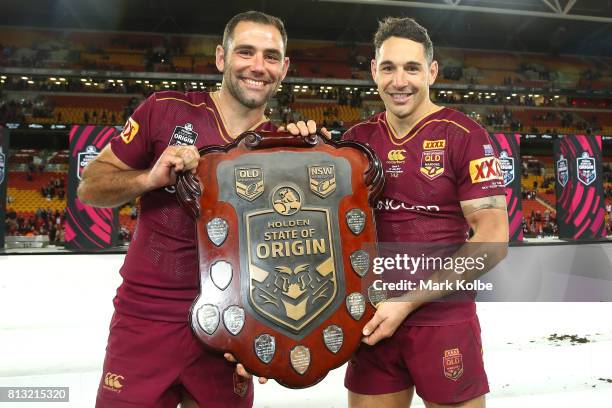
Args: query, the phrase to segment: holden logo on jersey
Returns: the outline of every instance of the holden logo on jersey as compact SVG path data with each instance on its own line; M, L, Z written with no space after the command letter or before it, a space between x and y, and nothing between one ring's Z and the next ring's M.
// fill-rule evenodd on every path
M583 152L581 156L577 158L577 177L580 182L587 186L591 184L596 178L596 162L594 157L589 156L589 153Z
M388 156L388 160L392 162L401 162L405 160L404 152L405 153L407 152L403 149L399 149L397 150L393 150L389 151Z
M508 155L507 151L503 150L500 153L499 162L500 160L500 166L503 173L503 183L504 187L508 186L515 178L515 173L514 158Z
M120 135L121 138L125 144L129 144L135 137L139 130L139 125L131 116L127 121Z
M444 170L444 150L431 150L422 152L422 159L421 164L420 171L423 175L432 180L438 177L443 174Z
M502 170L498 159L494 157L485 157L479 159L471 160L469 166L469 171L472 183L479 183L492 180L502 181Z
M559 184L564 188L567 183L569 178L568 163L567 159L565 159L563 155L559 155L561 156L557 162L557 179Z
M439 140L424 140L423 145L423 150L437 150L444 149L445 147L445 142L444 138Z
M169 142L169 145L194 145L199 134L193 130L193 126L191 123L187 123L183 126L176 126L172 135Z
M78 163L77 172L77 176L79 180L81 180L84 169L89 163L97 157L99 153L95 146L87 146L86 151L78 153L77 158Z

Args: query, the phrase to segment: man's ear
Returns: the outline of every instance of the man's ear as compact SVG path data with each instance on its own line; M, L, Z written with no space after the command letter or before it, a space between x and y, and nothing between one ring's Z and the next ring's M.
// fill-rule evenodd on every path
M215 53L216 61L215 59L216 66L219 72L223 73L224 71L225 60L224 62L225 55L225 51L224 48L220 45L217 45Z
M282 74L281 81L286 77L290 63L290 61L289 57L284 57L283 62L284 62L284 66Z
M372 59L371 62L371 72L372 78L376 83L377 66L376 59Z
M432 86L437 78L438 72L439 67L437 61L433 60L429 67L429 86Z

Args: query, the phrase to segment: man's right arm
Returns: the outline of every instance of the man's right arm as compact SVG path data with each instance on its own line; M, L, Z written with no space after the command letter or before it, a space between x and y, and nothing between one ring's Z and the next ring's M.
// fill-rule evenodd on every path
M116 207L130 201L147 192L159 188L175 184L177 173L188 170L195 173L200 156L197 149L193 146L169 146L162 154L152 168L143 170L135 170L119 159L108 144L102 151L84 170L77 192L79 199L85 204L98 207Z

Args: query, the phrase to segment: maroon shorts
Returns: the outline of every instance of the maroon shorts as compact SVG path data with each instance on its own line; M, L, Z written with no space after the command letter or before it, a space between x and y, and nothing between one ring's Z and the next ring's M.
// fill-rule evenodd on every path
M222 355L208 351L194 336L187 324L171 322L151 321L116 313L112 319L101 381L98 390L96 408L175 408L182 399L183 393L188 392L201 407L253 407L253 382L234 375L234 364L227 362Z
M457 404L488 393L489 389L482 356L482 346L478 318L472 320L447 326L409 326L401 325L392 337L381 341L372 347L362 344L348 365L345 380L345 386L354 393L369 395L374 395L398 392L414 386L418 395L426 401L439 404Z

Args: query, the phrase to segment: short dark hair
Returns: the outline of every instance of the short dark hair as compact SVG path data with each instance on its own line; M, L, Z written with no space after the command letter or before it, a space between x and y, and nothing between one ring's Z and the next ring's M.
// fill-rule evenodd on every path
M227 52L229 44L232 38L235 29L238 24L243 21L256 23L265 25L269 25L277 28L281 35L283 43L283 52L286 52L287 40L287 34L282 20L278 18L259 11L248 11L246 12L240 13L232 17L225 26L222 43L223 48Z
M377 56L384 41L391 37L396 37L408 39L423 44L426 60L430 65L433 60L433 44L425 28L419 24L413 19L408 17L402 18L388 17L379 22L379 26L374 36L374 45Z

